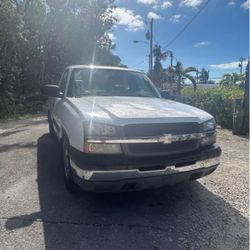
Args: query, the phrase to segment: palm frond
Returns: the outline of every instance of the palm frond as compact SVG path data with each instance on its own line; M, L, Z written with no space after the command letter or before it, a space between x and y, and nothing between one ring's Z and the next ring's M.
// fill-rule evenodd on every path
M224 74L222 78L222 79L226 79L230 78L231 80L232 75L229 73L225 74Z
M184 77L191 81L192 85L193 83L194 90L195 92L197 88L197 84L195 78L191 75L186 73L185 75L184 73Z
M199 70L195 67L189 67L183 70L183 74L194 72L199 72Z

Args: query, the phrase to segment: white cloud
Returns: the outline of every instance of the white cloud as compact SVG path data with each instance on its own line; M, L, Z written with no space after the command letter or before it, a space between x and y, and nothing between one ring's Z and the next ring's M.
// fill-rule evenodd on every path
M147 18L152 19L152 18L157 20L158 19L162 19L164 18L159 15L153 12L149 12L147 15Z
M241 4L241 7L247 10L250 9L250 5L249 0L246 0L245 2Z
M161 6L162 9L166 9L172 7L173 6L171 2L169 1L164 1L161 5Z
M199 6L200 5L205 1L203 0L181 0L180 5L181 6L186 7L190 7L194 8Z
M235 0L230 0L227 4L227 6L231 7L235 7L236 5Z
M146 4L147 5L156 4L159 2L156 0L137 0L138 3Z
M167 9L172 7L173 6L172 2L168 0L162 1L158 0L153 6L152 8L156 10L163 9Z
M173 15L169 20L172 22L176 23L180 22L180 20L182 16L181 14L175 14L177 15Z
M107 34L112 41L116 40L117 39L113 33L107 33Z
M200 41L202 42L198 42L194 44L194 47L197 47L195 48L200 47L206 47L212 44L210 43L212 42L206 41Z
M239 67L239 61L235 61L235 62L226 63L222 64L213 64L209 65L209 67L223 70L234 69L235 69ZM243 63L244 68L247 64L247 63L245 60Z
M134 11L129 9L123 8L116 8L112 10L113 14L113 15L117 20L117 24L120 25L125 26L127 31L136 31L144 28L144 24L143 20L141 16L134 13Z

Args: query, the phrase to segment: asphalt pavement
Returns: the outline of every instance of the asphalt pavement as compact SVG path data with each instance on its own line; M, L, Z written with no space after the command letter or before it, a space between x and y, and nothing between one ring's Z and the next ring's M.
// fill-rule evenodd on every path
M58 142L48 134L48 125L45 117L36 117L28 119L0 123L0 249L47 249L99 249L190 249L248 249L248 235L249 231L248 208L248 139L232 135L230 131L219 129L218 142L222 147L223 153L221 165L213 174L198 181L159 190L133 193L103 194L88 193L84 192L74 195L70 194L64 187Z

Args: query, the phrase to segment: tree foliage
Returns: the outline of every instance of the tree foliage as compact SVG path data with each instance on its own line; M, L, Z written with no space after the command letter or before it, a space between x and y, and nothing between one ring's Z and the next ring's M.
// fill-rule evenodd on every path
M232 125L234 112L234 108L233 103L235 98L242 98L244 94L243 89L239 87L227 88L223 87L207 88L198 88L195 93L190 87L185 87L187 88L182 89L182 95L178 101L181 101L193 106L200 108L208 112L214 116L219 124L223 127L231 129Z
M198 74L199 70L195 67L190 67L184 68L182 63L179 61L174 65L170 65L167 69L163 69L161 62L161 61L166 59L168 55L169 54L163 53L162 54L161 50L160 46L155 46L154 52L155 62L153 71L151 77L154 82L158 87L162 88L166 88L171 92L177 92L178 95L180 95L182 85L186 79L187 80L190 81L193 85L194 91L196 91L197 87L197 83L196 78L191 74L194 73ZM176 88L176 91L173 90Z
M197 87L196 79L195 78L191 73L197 73L198 71L198 69L194 67L190 67L184 68L182 63L179 61L177 61L176 65L172 66L170 66L165 70L164 71L164 85L172 92L177 92L176 94L180 95L181 93L181 88L185 80L189 80L193 85L194 91L196 91ZM174 91L174 88L176 88L176 91Z
M243 86L243 85L245 81L245 74L229 73L225 74L224 74L220 82L219 81L220 86L227 87L233 87L238 85L239 86Z
M207 84L209 80L209 75L210 71L203 68L202 68L200 72L198 72L198 80L199 84Z
M153 72L150 73L152 79L156 86L161 87L161 85L164 79L164 74L162 65L161 61L165 60L166 58L166 54L165 56L163 52L162 54L161 46L157 45L156 44L153 51L154 61Z
M39 91L41 85L45 83L56 84L62 71L66 66L74 64L94 64L121 65L120 57L113 55L114 45L109 36L112 31L112 27L115 21L114 17L111 13L113 7L113 0L0 0L0 116L16 114L21 109L24 104L25 97Z

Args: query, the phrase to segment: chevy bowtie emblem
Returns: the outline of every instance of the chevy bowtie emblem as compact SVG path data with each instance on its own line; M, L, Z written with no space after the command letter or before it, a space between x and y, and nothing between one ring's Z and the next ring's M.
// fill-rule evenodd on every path
M164 144L171 144L172 142L172 135L170 134L165 134L167 135L163 135L161 138L161 142Z

